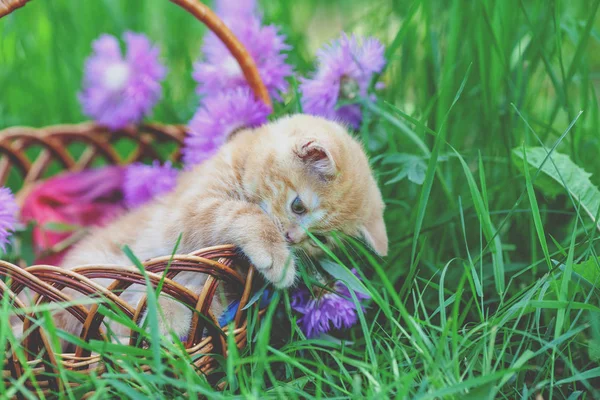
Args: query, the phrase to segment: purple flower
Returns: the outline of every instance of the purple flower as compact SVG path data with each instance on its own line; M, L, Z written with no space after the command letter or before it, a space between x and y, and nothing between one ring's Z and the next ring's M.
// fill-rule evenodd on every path
M188 167L198 164L212 156L231 134L240 129L256 127L266 122L270 109L261 101L255 98L249 89L238 88L206 98L188 125L190 131L185 139L184 147L182 151L184 163Z
M214 4L214 8L216 13L222 18L233 17L245 17L258 16L258 12L257 7L256 0L217 0Z
M156 160L152 165L147 165L139 163L133 164L128 167L125 173L124 190L124 195L127 206L133 208L142 205L160 194L165 193L173 189L176 184L178 174L178 170L172 167L170 161L161 166Z
M159 60L159 47L153 47L150 41L144 35L127 32L124 35L127 51L125 59L122 55L118 40L113 36L105 34L99 37L93 44L93 53L86 61L84 74L83 89L79 96L84 113L93 118L99 123L113 129L119 129L131 123L136 123L149 113L160 97L162 89L160 83L166 75L166 70Z
M292 293L291 302L291 306L294 310L302 315L298 321L299 326L308 338L313 338L332 329L336 329L349 328L357 322L357 311L348 287L342 281L336 281L331 288L331 292L320 288L312 291L318 297L312 297L310 291L305 287L300 287ZM359 302L366 299L371 298L369 296L355 291L356 298ZM353 269L352 272L357 273Z
M18 208L14 197L9 188L0 187L0 249L5 252L6 248L6 245L10 236L10 232L14 231L17 220L16 220Z
M276 98L280 98L279 93L286 91L288 86L286 80L292 73L292 67L286 63L287 56L282 52L289 49L284 36L278 32L278 28L272 25L263 26L258 17L245 13L224 16L224 21L232 30L234 34L246 48L256 63L260 75L270 94ZM197 91L203 95L209 95L222 90L237 88L248 88L249 86L236 60L216 35L210 33L206 36L202 51L204 59L194 65L193 77L199 84Z
M333 41L318 52L317 57L318 66L312 78L302 78L299 89L303 95L302 102L304 112L342 121L357 129L362 121L362 112L360 106L356 104L340 106L336 108L340 100L350 101L360 97L367 97L370 82L374 74L381 72L385 64L384 47L377 39L370 37L359 40L354 36L348 36L344 34L341 38Z

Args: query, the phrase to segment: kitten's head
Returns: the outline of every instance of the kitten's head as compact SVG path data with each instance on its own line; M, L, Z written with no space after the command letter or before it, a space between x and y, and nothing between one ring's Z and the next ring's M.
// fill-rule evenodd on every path
M263 209L277 224L282 234L293 247L302 249L311 255L317 255L321 250L305 232L309 231L321 241L328 246L334 245L331 234L335 231L363 239L380 255L387 255L388 241L383 216L384 204L363 148L340 124L317 117L302 114L284 118L262 127L258 147L260 154L254 155L244 177L245 190L258 201Z

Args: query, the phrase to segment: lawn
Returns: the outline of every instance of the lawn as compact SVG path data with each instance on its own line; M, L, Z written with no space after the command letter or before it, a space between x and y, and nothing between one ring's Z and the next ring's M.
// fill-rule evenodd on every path
M600 0L412 0L361 1L357 0L262 0L260 4L265 22L279 25L290 46L288 59L298 77L311 73L317 49L343 32L377 36L386 46L387 66L378 79L386 85L374 98L362 99L363 123L356 133L365 142L384 195L390 254L382 259L352 248L338 253L348 268L358 267L372 298L352 329L326 337L307 340L297 327L286 292L276 292L261 323L250 330L249 345L240 353L232 347L228 359L220 359L226 389L216 393L205 377L196 373L180 347L166 342L138 350L92 344L94 350L108 357L121 357L126 368L109 370L102 379L61 370L64 379L82 384L60 394L73 400L94 389L96 398L229 397L333 398L600 399L600 220L600 107ZM81 86L84 60L91 54L91 44L102 32L120 36L127 30L144 33L159 46L168 71L162 98L148 120L187 124L199 103L191 73L207 29L178 7L165 0L35 0L0 21L0 129L16 125L38 126L85 121L77 96ZM37 398L20 380L1 384L0 393ZM297 94L291 89L272 117L297 109ZM0 311L0 343L7 344L8 309L6 303ZM141 374L134 367L146 358L154 360L152 374ZM21 183L13 177L8 184L15 189ZM157 357L169 360L166 368Z

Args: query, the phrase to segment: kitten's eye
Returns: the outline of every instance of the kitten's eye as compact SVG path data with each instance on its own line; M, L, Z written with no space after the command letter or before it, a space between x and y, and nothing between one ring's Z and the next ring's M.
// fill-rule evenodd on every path
M305 206L299 197L298 195L293 201L291 205L292 210L295 214L300 215L305 214L307 210Z

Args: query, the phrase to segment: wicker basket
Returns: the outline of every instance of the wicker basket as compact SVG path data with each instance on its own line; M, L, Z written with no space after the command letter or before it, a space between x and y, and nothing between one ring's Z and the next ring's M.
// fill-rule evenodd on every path
M93 122L74 125L62 125L43 128L15 127L0 131L0 186L5 184L12 169L21 175L23 184L16 197L21 201L35 184L43 178L51 164L58 164L63 171L77 171L89 167L98 157L110 164L125 164L139 160L160 158L156 148L166 142L174 143L177 150L165 158L178 159L180 146L186 133L185 127L156 124L147 124L111 132ZM207 373L215 368L216 360L208 354L226 354L227 328L222 331L205 322L206 318L218 326L217 319L209 310L218 285L223 281L238 290L240 303L234 322L235 341L241 349L247 341L245 306L251 293L254 271L251 266L247 277L243 278L233 267L241 262L233 246L224 245L199 250L191 254L175 255L171 263L169 257L155 258L144 263L149 278L154 287L158 285L166 268L169 268L161 290L196 310L185 345L199 371ZM25 307L17 296L27 287L35 294L35 304L71 301L62 289L69 288L89 297L98 297L111 302L137 323L145 310L145 298L137 305L128 304L115 294L134 284L145 284L145 277L134 268L126 269L100 265L65 270L54 266L40 265L24 267L0 260L0 297L9 296L16 311ZM104 366L97 356L77 345L73 353L56 355L49 343L47 333L41 328L32 328L33 314L20 315L25 331L31 331L21 342L29 365L36 373L37 384L45 391L60 391L63 387L57 371L57 363L61 362L63 367L87 373L102 374ZM224 43L238 62L256 96L270 105L269 95L259 75L254 62L245 49L213 12L197 0L171 0L207 25ZM83 306L71 306L67 310L84 325L80 336L82 340L105 339L102 324L104 316L98 312L98 304L89 309ZM191 271L209 275L202 291L196 294L172 280L181 271ZM9 348L3 370L4 382L23 377L23 365ZM114 142L126 137L136 143L136 150L126 159L122 159L113 148ZM0 0L0 18L25 4L30 0ZM77 158L67 148L74 143L80 143L85 149ZM115 279L109 288L105 288L91 281L100 278ZM28 158L28 148L37 147L42 149L34 160ZM136 345L136 335L130 334L130 345Z

